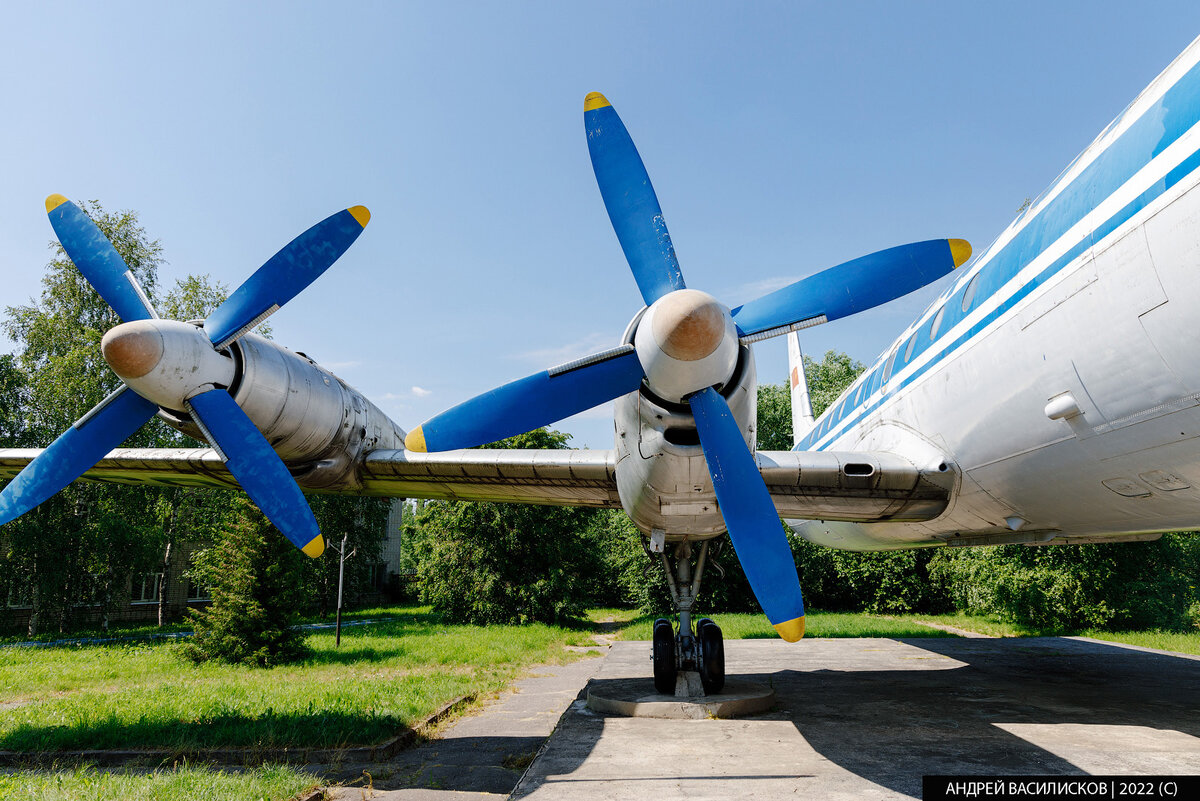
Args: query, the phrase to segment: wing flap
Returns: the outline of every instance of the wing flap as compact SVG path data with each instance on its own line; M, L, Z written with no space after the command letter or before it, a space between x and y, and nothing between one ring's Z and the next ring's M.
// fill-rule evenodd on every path
M394 450L379 450L368 455L363 462L361 473L365 494L390 496L489 501L610 508L621 508L615 481L615 455L613 451L544 449L538 450L471 449L434 453Z

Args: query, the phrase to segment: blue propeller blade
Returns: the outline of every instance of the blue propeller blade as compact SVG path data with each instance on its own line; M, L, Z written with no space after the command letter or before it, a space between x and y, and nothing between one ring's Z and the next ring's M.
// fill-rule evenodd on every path
M638 389L643 376L642 367L631 345L613 351L526 377L480 395L441 413L409 433L406 439L406 448L415 451L441 451L477 446L522 433L562 419Z
M590 155L597 181L612 224L646 305L675 290L685 288L684 281L658 200L637 149L618 115L603 95L593 92L586 96L584 119Z
M966 261L971 253L970 245L963 240L939 239L904 245L876 252L814 274L734 309L732 315L743 337L823 316L831 321L880 305L909 293L941 277Z
M84 212L62 195L52 194L46 200L46 207L50 222L66 253L88 281L125 322L158 317L153 307L124 261L107 238Z
M22 470L0 493L0 524L7 523L34 508L58 492L93 466L155 415L157 406L123 386L74 424Z
M720 509L739 559L755 595L769 620L785 640L796 641L804 634L804 606L794 561L778 514L759 472L753 454L747 447L741 431L724 398L714 389L708 388L690 396L689 402L695 418L699 437L709 469Z
M299 235L264 264L252 275L223 303L209 315L204 325L205 332L217 348L222 348L259 324L309 285L334 263L358 237L370 219L369 211L363 206L356 206L332 215Z
M303 494L284 464L261 433L229 394L220 388L191 397L186 403L198 424L240 485L264 514L293 544L307 555L315 558L323 552L324 542L313 514Z

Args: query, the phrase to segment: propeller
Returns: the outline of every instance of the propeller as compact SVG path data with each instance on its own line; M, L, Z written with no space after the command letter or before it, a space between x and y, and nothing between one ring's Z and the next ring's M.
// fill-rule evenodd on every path
M159 319L149 299L113 245L81 208L57 193L46 199L47 214L61 244L83 275L125 322L106 333L101 343L105 359L124 384L63 433L0 492L0 525L38 506L80 476L155 415L160 407L188 412L245 491L269 519L297 547L312 558L323 553L324 539L298 485L271 446L228 392L235 367L223 349L266 319L325 272L353 243L371 219L368 210L360 205L338 212L306 230L260 267L205 320L202 328L181 322Z
M898 298L950 272L969 258L972 249L963 239L940 239L889 248L827 269L731 310L709 295L686 287L663 215L645 167L624 124L603 94L591 93L585 98L584 123L593 168L611 223L647 308L633 334L632 343L521 379L476 397L438 415L409 433L405 447L419 451L472 447L548 424L643 387L665 400L686 403L693 414L720 511L752 589L773 626L788 641L798 640L804 633L804 606L797 573L781 522L739 424L719 390L736 370L740 345L854 314Z

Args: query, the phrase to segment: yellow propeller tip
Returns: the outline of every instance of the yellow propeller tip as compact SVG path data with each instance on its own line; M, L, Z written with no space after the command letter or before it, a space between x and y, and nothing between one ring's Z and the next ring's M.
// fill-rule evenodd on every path
M788 642L795 642L799 640L804 636L805 630L805 617L801 616L778 624L773 624L773 626L781 637Z
M45 201L45 205L47 213L51 213L54 209L69 201L66 197L60 194L55 193L48 196Z
M356 220L361 226L365 228L371 217L369 210L364 206L359 205L348 208L348 211Z
M319 534L301 549L304 554L311 558L317 558L323 553L325 546L323 537Z
M419 426L407 434L405 441L405 448L410 451L423 452L427 451L423 429Z
M956 268L960 266L968 260L972 254L972 247L966 240L960 239L948 239L953 261Z
M592 92L586 95L585 102L585 112L611 105L605 96L598 92Z

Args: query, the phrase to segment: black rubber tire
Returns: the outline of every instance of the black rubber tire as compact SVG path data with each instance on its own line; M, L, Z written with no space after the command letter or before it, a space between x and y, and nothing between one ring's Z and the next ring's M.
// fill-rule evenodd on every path
M652 653L654 681L655 688L658 693L668 695L674 695L677 675L676 651L674 630L670 622L664 618L660 618L655 622L653 634Z
M725 686L725 664L723 648L723 637L720 627L710 620L704 619L699 623L697 636L699 641L700 659L700 674L701 682L706 694L718 694Z

